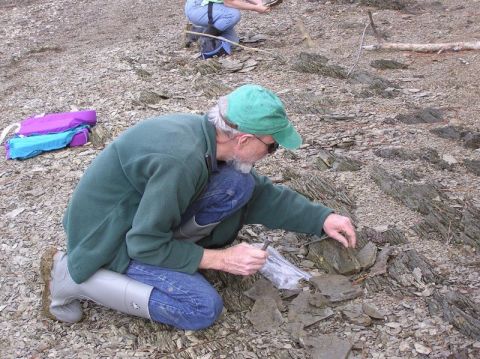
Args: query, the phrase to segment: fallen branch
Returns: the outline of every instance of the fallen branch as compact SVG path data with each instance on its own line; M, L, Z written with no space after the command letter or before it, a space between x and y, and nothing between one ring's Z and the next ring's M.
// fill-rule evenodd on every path
M184 33L200 36L212 38L226 42L242 48L248 50L252 51L265 53L275 57L278 57L278 55L272 52L266 50L254 48L242 45L236 42L229 40L225 38L208 34L192 31L188 31L188 30Z
M426 52L436 52L451 51L474 50L480 50L480 41L476 41L474 42L461 42L449 43L427 44L401 43L381 43L374 45L369 45L363 46L363 49L368 50L396 50L403 51Z

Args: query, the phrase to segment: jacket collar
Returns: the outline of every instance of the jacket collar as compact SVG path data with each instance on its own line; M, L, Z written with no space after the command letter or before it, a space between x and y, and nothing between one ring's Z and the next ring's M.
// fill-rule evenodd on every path
M207 115L205 115L202 120L202 126L205 136L207 148L204 156L209 173L210 174L213 172L217 172L218 164L217 166L216 151L216 130L213 124L208 121Z

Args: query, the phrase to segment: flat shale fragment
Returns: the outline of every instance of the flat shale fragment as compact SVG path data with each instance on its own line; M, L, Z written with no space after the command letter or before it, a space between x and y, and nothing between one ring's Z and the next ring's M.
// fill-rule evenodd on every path
M375 60L370 63L370 66L375 68L384 70L391 69L404 69L408 68L408 65L399 62L395 60L387 59L378 59L380 60Z
M313 277L310 281L318 290L318 291L333 303L356 298L362 295L363 292L361 287L357 285L352 284L349 279L345 276L339 275L332 275L328 274L317 277Z
M394 91L398 89L397 85L390 81L369 72L365 71L356 71L351 76L351 82L356 83L365 84L367 86L360 95L363 97L369 97L378 95L385 98L390 98L396 96L397 93Z
M385 319L385 316L386 314L374 306L370 304L366 303L362 303L362 309L365 314L374 319L383 320Z
M295 71L309 73L317 74L329 77L338 78L342 79L346 78L347 73L345 69L337 65L329 65L328 62L329 60L324 56L317 54L313 53L301 52L296 59L292 66Z
M258 300L261 298L270 298L274 300L278 309L282 311L284 310L284 305L280 296L279 290L275 288L271 282L263 278L258 279L251 288L244 292L246 296L253 300Z
M342 309L342 314L347 320L353 324L363 326L369 326L373 323L372 322L371 318L363 312L362 307L361 305L355 304L351 304Z
M247 315L247 317L250 321L256 330L263 331L276 332L280 327L283 324L284 320L280 312L277 307L274 299L266 297L262 297L255 302L251 311Z
M407 114L400 114L395 117L396 120L403 123L408 124L430 123L434 123L443 121L443 113L440 109L432 108L425 108L427 109L422 109L411 112Z
M466 134L466 130L462 127L449 125L449 126L435 128L429 131L432 133L438 136L439 137L447 139L460 140Z
M408 243L405 236L402 231L394 227L388 229L383 231L378 231L372 228L367 227L363 227L361 230L357 231L357 238L358 246L361 247L365 246L368 242L372 242L378 245L384 244L388 243L392 245L396 245Z
M306 346L311 348L310 351L311 358L316 359L346 359L348 358L352 348L352 344L345 340L339 338L333 335L322 335L314 337L308 337L303 340Z
M359 272L362 268L361 264L356 257L354 250L347 250L338 242L332 239L327 239L320 242L314 243L309 246L309 252L307 258L314 262L321 268L325 269L328 273L351 274Z
M98 124L91 129L90 137L90 141L94 147L99 148L103 148L110 137L107 130L103 125L99 124Z
M357 254L356 257L359 262L360 265L363 270L367 269L374 265L377 255L377 247L372 242L368 242Z
M290 323L301 323L305 328L312 325L333 315L334 313L332 309L326 306L320 307L312 305L311 302L315 295L307 291L304 291L299 294L291 303L289 307L288 319Z
M448 125L448 126L437 128L432 129L431 132L436 135L442 138L457 140L461 141L464 147L472 149L476 149L480 148L480 133L473 130L470 130L460 126L456 126Z
M476 176L480 176L480 160L468 160L468 159L464 161L464 164L468 171L476 175Z

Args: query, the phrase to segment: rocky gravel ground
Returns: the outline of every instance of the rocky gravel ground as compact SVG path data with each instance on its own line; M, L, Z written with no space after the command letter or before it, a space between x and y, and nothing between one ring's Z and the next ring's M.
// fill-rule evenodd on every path
M0 353L2 358L180 357L186 358L480 358L480 282L479 278L480 160L480 52L472 51L426 53L365 51L357 55L370 9L378 31L388 42L421 43L480 41L480 1L285 0L266 15L244 13L237 30L244 39L262 39L244 44L267 52L240 50L228 59L198 61L196 47L184 48L183 1L7 0L0 1L0 124L2 128L35 114L94 108L107 142L125 129L146 118L173 112L204 113L217 97L244 83L258 83L279 93L305 144L296 152L282 150L258 164L258 170L279 183L299 187L319 178L351 197L350 210L359 231L369 228L381 234L396 229L407 242L396 246L382 285L374 287L368 267L347 274L361 289L361 295L331 307L332 315L296 329L293 313L303 305L309 319L320 306L315 296L306 305L282 292L283 309L269 327L260 329L250 319L262 303L244 297L241 286L220 291L230 300L219 323L200 332L177 331L85 302L86 320L71 326L47 320L41 313L41 283L38 268L41 254L48 246L66 248L61 219L71 193L87 166L102 148L101 143L51 152L24 161L4 160L0 163ZM274 246L303 269L321 277L327 272L310 255L309 238L253 226L242 231L241 239L258 242L265 235L271 236ZM442 281L426 280L426 269L415 268L398 276L392 269L396 260L409 253L417 253ZM376 320L350 314L353 305L373 305L382 314ZM363 38L365 45L378 43L370 27ZM437 195L423 198L422 185L433 185ZM402 68L378 68L377 60L385 60ZM443 301L452 291L465 300ZM390 182L375 175L381 169L392 177ZM338 166L324 160L328 156L338 157ZM312 286L304 285L304 292L316 295ZM346 158L357 165L340 166ZM223 278L224 283L236 282L237 278ZM443 303L443 309L435 311L435 303ZM417 279L406 284L406 274Z

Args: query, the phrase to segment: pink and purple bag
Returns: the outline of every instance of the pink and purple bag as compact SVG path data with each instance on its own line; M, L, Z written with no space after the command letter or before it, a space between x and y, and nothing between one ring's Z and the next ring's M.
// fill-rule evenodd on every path
M26 136L56 133L63 132L77 127L85 125L92 127L96 125L96 112L93 110L86 110L84 111L58 113L35 116L28 118L20 122L20 127L17 133L22 136Z
M6 158L11 159L15 158L20 159L29 158L43 152L69 146L71 147L83 145L88 142L89 129L96 124L96 112L93 110L80 111L41 115L28 118L18 123L13 124L4 129L0 137L0 144L12 128L16 128L14 136L6 142Z

